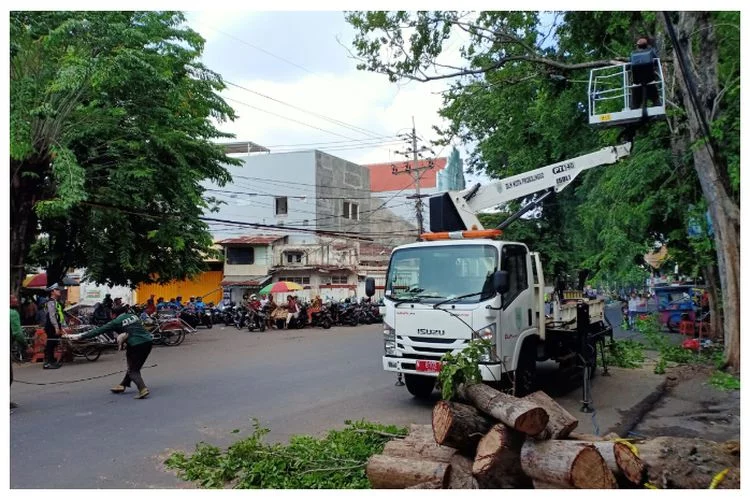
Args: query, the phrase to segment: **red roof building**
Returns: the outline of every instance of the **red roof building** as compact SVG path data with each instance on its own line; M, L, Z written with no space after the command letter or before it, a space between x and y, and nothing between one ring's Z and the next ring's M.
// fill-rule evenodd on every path
M406 173L395 175L392 172L394 164L399 171L404 169L405 161L395 161L386 163L362 165L370 171L370 186L371 192L381 192L396 191L410 189L414 189L412 176ZM437 172L444 169L447 164L447 157L432 159L434 166L432 169L423 171L420 180L420 188L430 189L437 187ZM421 167L428 165L428 160L422 160L418 162L418 166Z

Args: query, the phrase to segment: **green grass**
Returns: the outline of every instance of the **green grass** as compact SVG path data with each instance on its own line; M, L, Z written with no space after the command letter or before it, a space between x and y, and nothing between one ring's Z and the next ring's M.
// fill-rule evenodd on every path
M725 391L740 390L740 382L739 378L728 373L718 370L713 372L709 380L709 384L721 390Z
M189 456L179 452L173 454L164 462L168 467L177 471L182 479L198 482L203 488L223 488L230 484L236 488L293 489L358 489L371 487L365 475L365 466L370 456L381 452L386 442L392 439L392 435L406 435L406 429L394 426L388 426L361 421L353 422L347 421L345 429L331 431L323 438L301 435L292 436L287 445L263 443L263 438L270 430L260 427L258 421L254 419L253 434L233 444L225 451L203 442L198 444L194 453Z

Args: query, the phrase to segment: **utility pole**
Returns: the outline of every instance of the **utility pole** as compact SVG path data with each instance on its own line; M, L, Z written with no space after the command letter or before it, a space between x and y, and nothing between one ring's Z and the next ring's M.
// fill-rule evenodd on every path
M411 152L412 158L411 164L405 162L402 169L397 168L395 164L392 165L392 171L393 175L408 174L414 179L415 189L415 195L406 197L410 199L415 199L415 206L419 235L424 234L423 209L422 196L420 190L420 179L424 171L434 168L434 162L430 158L425 166L420 166L419 161L420 151L428 151L433 152L423 145L421 149L417 147L417 139L414 117L412 117L412 129L411 133L408 137L411 141L410 149L405 152L396 151L396 153L407 155Z

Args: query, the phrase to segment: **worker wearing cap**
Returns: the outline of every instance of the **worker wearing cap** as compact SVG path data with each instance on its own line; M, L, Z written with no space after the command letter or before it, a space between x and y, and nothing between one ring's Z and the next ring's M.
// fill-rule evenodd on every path
M148 397L150 393L141 376L140 371L151 351L153 338L150 333L146 331L140 319L134 313L126 312L104 325L82 334L70 335L66 337L76 340L83 340L95 337L105 333L116 332L124 334L124 336L118 335L118 344L127 343L126 355L127 363L127 370L125 376L120 384L112 388L111 392L119 394L125 392L126 388L130 387L131 381L135 383L139 391L134 399L142 399Z
M65 325L64 314L60 300L62 293L63 287L55 283L47 289L51 295L45 306L46 315L44 328L47 338L45 349L43 369L55 369L60 368L61 364L55 360L55 351L62 333L62 329Z

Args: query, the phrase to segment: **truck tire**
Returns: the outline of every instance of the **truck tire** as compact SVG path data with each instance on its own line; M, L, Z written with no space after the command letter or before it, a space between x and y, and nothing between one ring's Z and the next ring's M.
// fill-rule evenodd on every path
M436 378L427 376L408 374L404 374L406 388L415 398L424 400L429 399L435 387L436 382Z
M517 366L515 372L515 380L514 395L517 397L522 397L535 391L537 383L536 378L536 339L529 339L524 342L521 350Z

